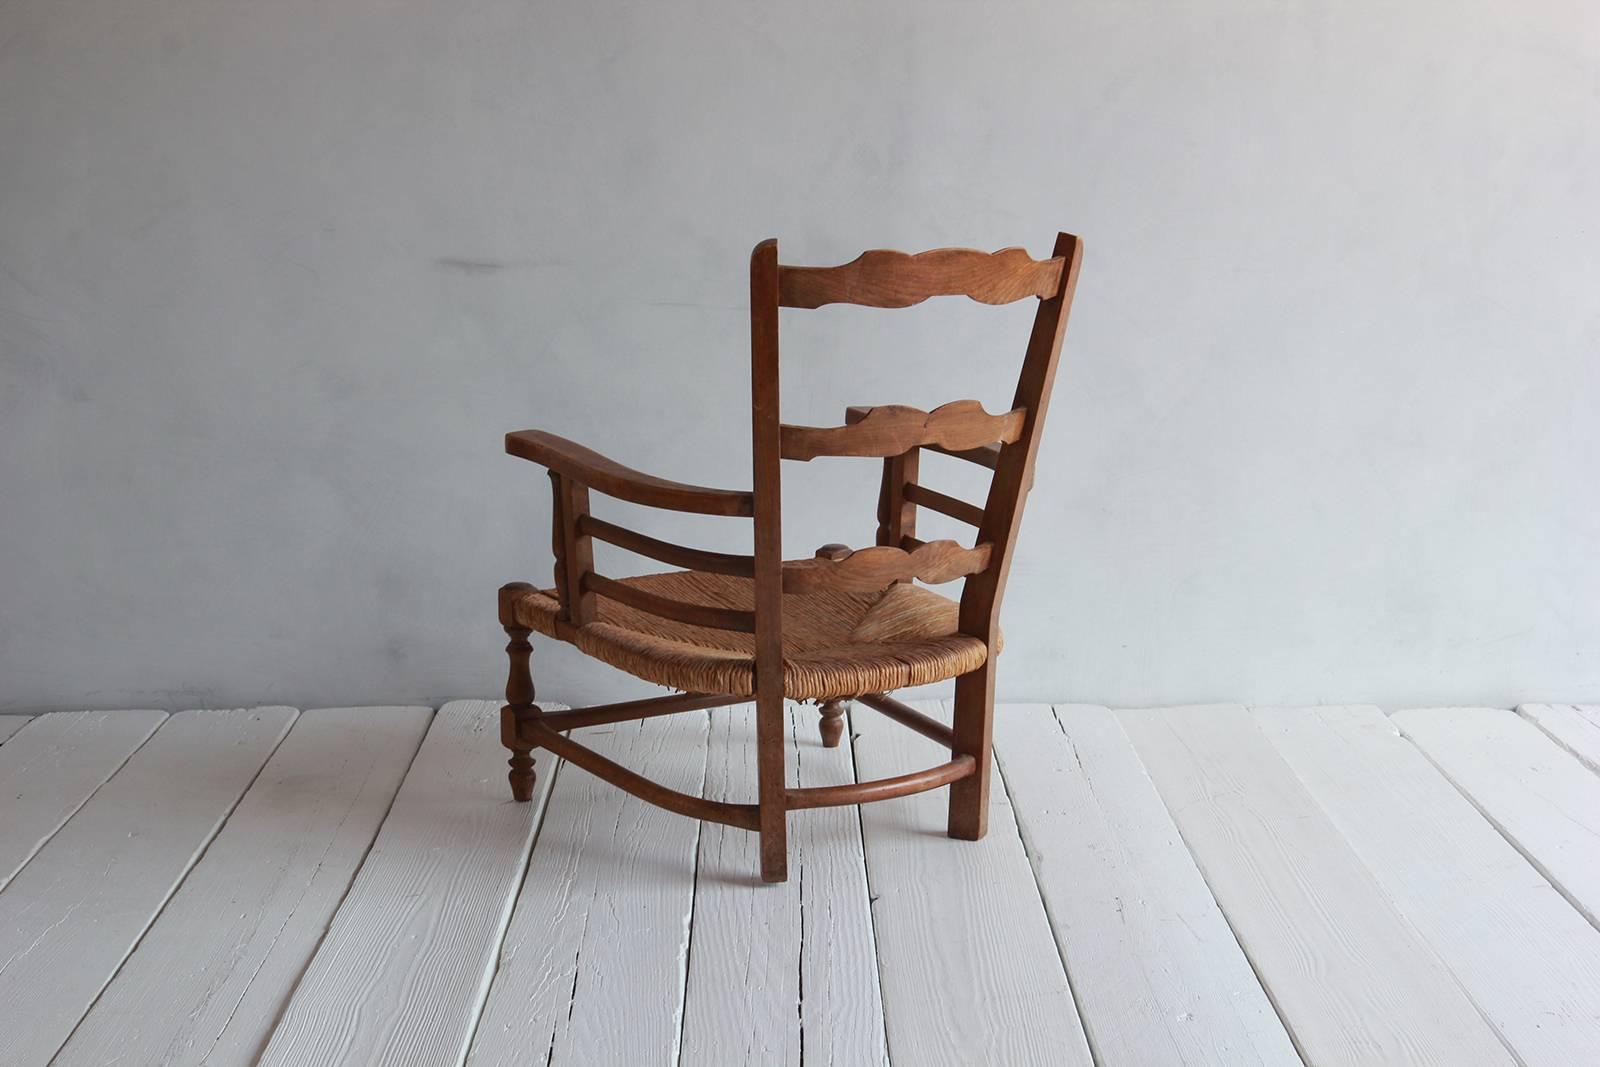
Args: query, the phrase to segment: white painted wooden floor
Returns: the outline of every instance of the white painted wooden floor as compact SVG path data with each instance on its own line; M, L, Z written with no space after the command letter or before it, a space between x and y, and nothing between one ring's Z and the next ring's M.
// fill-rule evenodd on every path
M1119 711L1080 705L1003 707L995 732L999 767L988 839L973 845L942 836L944 793L792 816L790 882L758 884L754 836L665 814L541 753L535 803L510 803L494 704L467 700L440 708L89 712L0 719L0 1065L421 1065L1162 1065L1600 1065L1600 707L1425 709L1207 707ZM750 710L730 708L583 731L599 750L676 788L732 799L753 796ZM813 708L793 709L792 775L807 786L883 776L941 760L935 745L862 708L843 748L821 748Z

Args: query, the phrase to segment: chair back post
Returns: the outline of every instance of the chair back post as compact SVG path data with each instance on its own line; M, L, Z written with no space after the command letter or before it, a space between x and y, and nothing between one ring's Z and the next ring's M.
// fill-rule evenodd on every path
M909 550L905 540L916 537L916 505L907 499L906 486L917 481L919 473L920 448L914 447L908 451L896 456L885 457L883 464L883 477L879 499L876 544Z
M1038 449L1081 262L1082 244L1076 236L1059 232L1052 254L1065 262L1056 294L1040 301L1012 406L1025 411L1018 440L1001 446L976 541L994 545L990 563L983 572L967 577L960 604L959 628L962 633L983 639L989 647L991 662L997 651L998 619L1027 493L1031 486Z
M779 390L779 265L776 239L767 239L756 246L751 257L752 448L753 458L753 583L755 627L754 685L757 708L758 815L762 876L769 883L786 878L785 729L782 648L781 443Z
M594 620L596 611L594 592L585 587L585 578L594 572L592 540L582 529L582 522L589 514L589 492L587 486L552 470L552 546L555 559L555 581L563 619L578 627Z

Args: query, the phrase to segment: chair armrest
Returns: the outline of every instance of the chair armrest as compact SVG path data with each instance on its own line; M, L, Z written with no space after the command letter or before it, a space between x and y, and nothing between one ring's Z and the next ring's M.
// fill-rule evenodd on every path
M704 514L749 517L754 515L753 494L749 492L704 487L662 479L628 468L570 440L536 429L507 433L504 445L508 454L532 461L601 493L634 503L671 510Z

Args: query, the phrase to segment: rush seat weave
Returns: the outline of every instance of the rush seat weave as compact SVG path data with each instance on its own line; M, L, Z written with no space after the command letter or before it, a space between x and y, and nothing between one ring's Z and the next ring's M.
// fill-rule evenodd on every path
M895 584L880 592L858 593L831 590L783 595L783 656L784 696L797 700L844 698L948 680L983 666L988 654L984 641L957 633L958 605L940 594L912 584ZM582 652L645 680L682 690L748 697L754 694L755 639L751 634L692 625L645 612L599 596L595 620L576 629L569 638ZM752 579L693 571L678 571L621 579L623 584L683 602L743 610L754 608ZM556 590L530 590L513 602L518 623L547 636L557 636L560 605Z

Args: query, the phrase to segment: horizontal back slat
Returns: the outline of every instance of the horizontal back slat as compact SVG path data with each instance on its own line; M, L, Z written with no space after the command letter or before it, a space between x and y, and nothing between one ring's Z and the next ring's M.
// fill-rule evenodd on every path
M585 590L657 616L707 628L753 633L755 626L755 612L691 603L661 596L592 572L582 576L581 583Z
M780 447L783 458L806 461L822 455L842 456L885 457L900 455L916 447L937 446L943 450L964 451L995 443L1012 443L1019 438L1026 412L1020 408L998 415L989 415L977 400L960 400L943 405L930 412L908 406L888 405L870 408L861 418L841 427L813 427L785 424L780 427Z
M593 538L677 567L741 577L751 577L753 573L753 556L722 553L692 548L657 539L596 518L591 515L582 515L577 522L578 535Z
M831 267L779 266L779 305L794 308L815 308L834 303L890 308L909 307L937 295L963 295L987 304L1007 304L1027 297L1048 298L1059 292L1064 264L1062 259L1033 260L1023 248L1009 248L992 253L972 249L948 248L913 254L889 250L869 250L847 264Z
M904 495L906 500L921 507L925 507L975 527L981 527L984 519L984 509L977 506L928 488L917 483L907 483L904 487Z
M876 546L855 551L838 560L818 559L785 564L783 578L784 591L794 593L813 592L820 589L835 589L850 592L868 592L880 590L897 581L913 579L932 584L939 584L982 572L989 564L993 547L986 543L968 549L952 539L921 543L912 552L889 546Z

